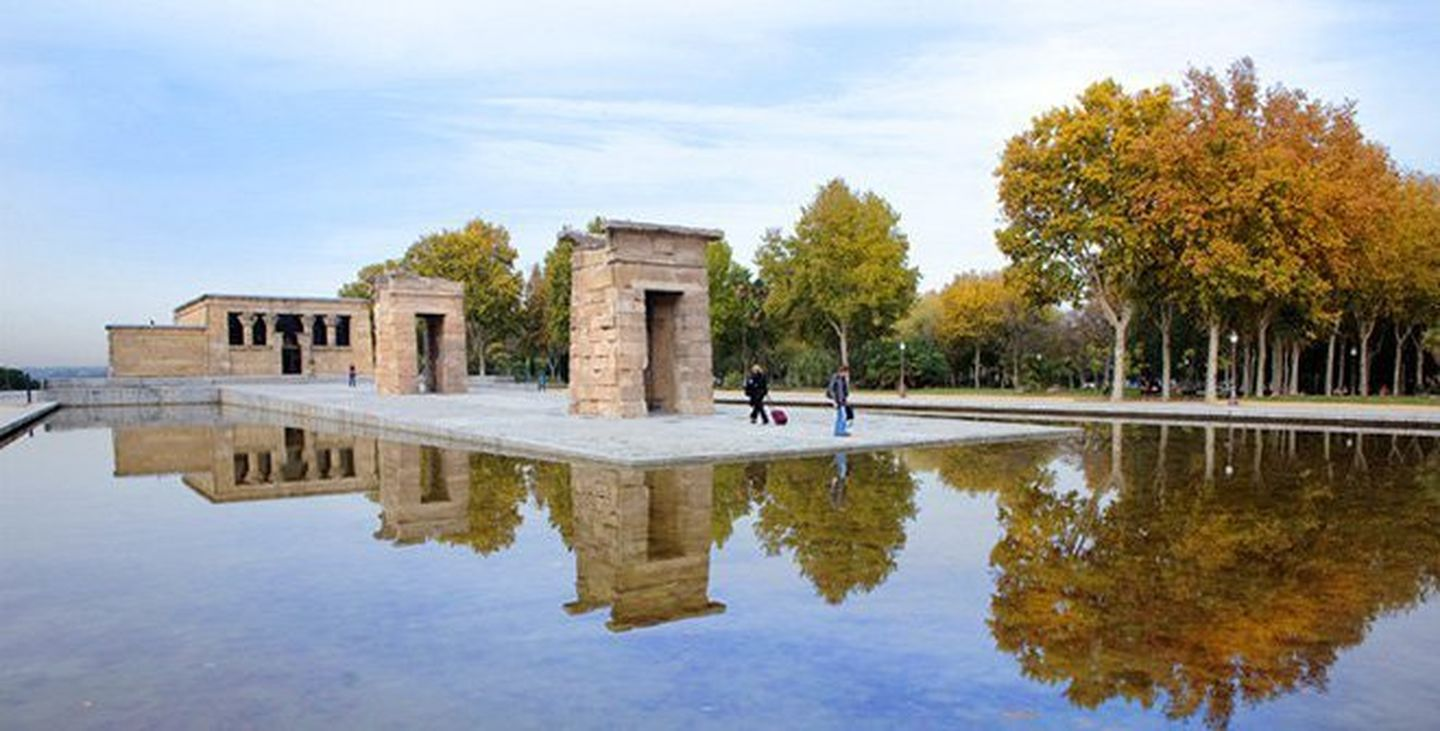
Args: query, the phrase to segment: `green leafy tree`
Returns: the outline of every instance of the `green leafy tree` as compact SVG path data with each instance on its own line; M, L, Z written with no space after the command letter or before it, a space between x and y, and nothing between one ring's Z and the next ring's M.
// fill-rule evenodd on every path
M752 352L751 344L753 340L751 317L747 295L752 283L751 273L742 265L734 261L732 248L723 240L710 243L706 253L708 279L713 369L717 375L744 372L748 367Z
M570 314L571 304L573 245L569 240L558 241L545 256L542 273L545 309L543 326L545 330L544 341L547 360L552 376L559 377L563 372L568 373L567 359L570 342Z
M424 236L409 247L402 258L361 267L356 279L340 288L340 295L373 299L373 281L377 276L391 271L404 270L421 276L441 278L464 284L464 304L467 332L467 353L470 366L482 374L486 372L486 360L492 345L515 333L522 304L523 278L515 268L517 253L510 243L508 231L502 226L476 218L457 230L444 230Z
M339 296L365 299L374 302L373 282L378 276L402 269L402 260L394 259L388 259L383 262L365 265L357 272L355 281L344 284L338 291Z
M23 370L6 367L0 367L0 390L31 390L40 388L40 384Z
M936 329L937 339L957 365L967 350L971 355L972 384L977 388L981 387L981 349L1002 340L1008 319L1021 305L1021 293L999 272L982 273L968 272L957 276L940 292L940 311Z
M523 283L514 265L518 254L511 245L508 231L501 226L475 218L459 230L444 230L423 237L410 247L402 261L404 267L419 275L444 278L463 283L469 360L482 374L486 372L486 357L491 343L511 334L516 323Z
M813 338L818 331L833 334L841 363L848 365L850 343L886 333L908 310L915 297L919 271L908 265L908 240L899 227L899 214L881 197L872 192L855 193L838 177L821 186L812 202L803 208L793 236L782 236L776 231L770 231L756 256L761 278L769 289L765 310L804 339Z

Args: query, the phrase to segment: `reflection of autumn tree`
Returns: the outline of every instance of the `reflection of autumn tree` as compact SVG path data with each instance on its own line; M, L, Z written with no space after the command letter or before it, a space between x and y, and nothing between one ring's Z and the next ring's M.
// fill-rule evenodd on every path
M506 549L514 542L516 531L523 520L520 509L528 494L524 476L528 463L512 458L479 453L469 455L470 478L467 508L468 528L464 533L442 536L441 541L454 545L464 545L483 555Z
M1436 587L1440 569L1440 486L1423 484L1414 457L1404 464L1376 459L1354 459L1357 441L1326 446L1323 435L1221 430L1222 459L1249 466L1263 459L1264 482L1253 469L1238 469L1212 482L1203 478L1203 431L1169 429L1166 454L1157 453L1154 430L1127 434L1124 449L1084 449L1087 488L1062 491L1046 480L1018 482L998 495L1004 537L991 553L997 576L990 624L1000 648L1015 654L1027 675L1047 682L1066 683L1070 701L1091 708L1115 697L1163 706L1172 719L1203 713L1209 726L1225 726L1239 701L1256 702L1304 687L1322 688L1339 650L1361 641L1372 619L1412 605ZM1114 458L1123 454L1118 493L1095 488L1116 483Z
M1050 464L1057 456L1062 446L1060 442L1046 439L1029 442L981 444L911 451L905 454L906 463L913 469L935 470L946 485L965 493L996 492L1007 489L1019 483L1040 479L1048 473Z
M712 540L715 547L722 547L731 535L736 521L751 511L751 490L754 486L758 467L760 487L763 488L766 466L762 463L750 464L730 464L715 466L711 516L711 526Z
M547 511L548 523L559 533L564 544L568 549L573 547L574 533L574 505L571 484L571 469L568 463L536 462L530 464L527 474L531 491L538 506Z
M905 464L892 453L850 455L848 460L849 474L840 500L833 489L837 463L830 458L804 459L770 464L765 487L768 499L760 506L755 531L768 553L772 555L791 549L803 575L810 579L828 603L838 604L854 591L868 591L879 585L895 568L895 556L905 543L904 523L915 515L915 484Z

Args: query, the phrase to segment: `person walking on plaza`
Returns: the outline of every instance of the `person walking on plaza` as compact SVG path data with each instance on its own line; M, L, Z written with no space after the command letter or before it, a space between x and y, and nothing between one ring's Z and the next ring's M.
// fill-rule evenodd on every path
M743 390L751 405L750 422L754 425L757 415L766 426L770 423L763 403L768 395L768 380L760 364L754 364L744 383Z
M357 372L354 364L350 364L348 370L348 386L352 388L357 386Z
M849 391L849 371L848 366L842 364L838 370L832 377L826 389L826 397L834 404L836 412L834 431L834 435L838 437L849 437L847 414Z

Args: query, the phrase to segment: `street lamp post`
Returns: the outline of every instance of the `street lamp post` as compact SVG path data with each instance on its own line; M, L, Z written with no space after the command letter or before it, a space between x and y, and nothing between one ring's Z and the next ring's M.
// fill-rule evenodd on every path
M1228 403L1232 406L1237 405L1238 401L1237 396L1236 371L1237 346L1239 337L1237 333L1233 331L1229 335L1229 341L1231 345L1231 355L1229 371L1229 396Z
M906 377L906 362L905 358L906 350L906 345L903 341L899 343L900 357L900 376L898 386L898 397L905 398L907 394Z

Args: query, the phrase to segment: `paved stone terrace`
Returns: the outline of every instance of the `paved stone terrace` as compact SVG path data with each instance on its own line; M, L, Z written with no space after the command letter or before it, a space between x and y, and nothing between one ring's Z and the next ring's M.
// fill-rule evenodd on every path
M59 404L52 402L18 404L16 405L0 404L0 447L26 431L28 427L59 407Z
M787 427L749 425L746 407L721 405L713 416L655 416L633 420L568 416L564 390L539 393L526 388L497 386L475 388L470 393L450 395L379 396L371 387L348 388L342 384L317 383L290 385L225 385L220 387L222 408L254 409L317 422L437 439L481 449L529 457L584 460L642 467L689 462L724 462L932 445L1059 437L1074 430L1052 427L861 413L850 438L832 436L833 413L827 409L795 409Z
M1129 421L1142 421L1275 424L1316 426L1365 427L1391 429L1440 430L1440 406L1368 404L1336 402L1297 402L1244 400L1235 406L1192 400L1161 401L1132 399L1121 402L1060 396L1022 395L1013 396L948 394L944 395L913 394L903 400L893 394L861 392L851 399L857 407L942 415L1053 420L1090 420L1123 419ZM807 391L777 391L770 395L777 404L790 407L823 406L826 402L822 393ZM716 393L718 403L741 403L745 399L738 391Z

